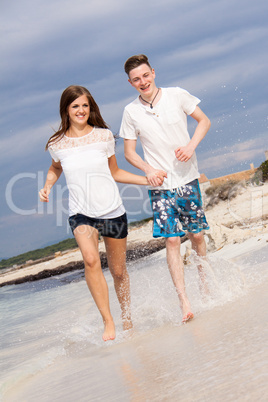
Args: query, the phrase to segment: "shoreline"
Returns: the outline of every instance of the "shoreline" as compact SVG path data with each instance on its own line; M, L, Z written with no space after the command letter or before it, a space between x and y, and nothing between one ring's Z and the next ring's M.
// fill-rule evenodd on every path
M229 244L241 243L250 238L255 237L260 237L268 232L268 184L267 182L262 186L257 187L249 186L243 189L235 198L225 201L221 201L212 207L205 209L205 213L210 227L209 231L204 231L208 253L214 252ZM55 256L45 258L42 262L34 263L30 265L11 269L5 272L0 272L0 287L34 281L43 279L73 271L83 270L84 266L81 253L79 249L74 249ZM152 236L152 219L142 225L129 229L127 248L127 262L135 260L149 255L165 248L165 238L154 239ZM185 261L191 252L190 243L185 235L182 239L182 243L185 243L181 251L182 257ZM107 260L103 241L100 241L99 246L102 268L107 268Z
M8 280L2 282L0 279L0 287L21 284L27 282L31 282L40 280L63 274L74 271L80 271L84 270L84 263L82 259L77 261L71 261L66 264L60 265L56 267L48 269L41 269L40 271L27 275ZM161 250L165 247L165 240L162 238L158 239L152 239L145 243L141 242L136 244L131 244L127 247L126 258L127 262L133 261L138 259L144 257ZM100 251L100 257L102 269L108 269L108 266L106 254L104 251Z

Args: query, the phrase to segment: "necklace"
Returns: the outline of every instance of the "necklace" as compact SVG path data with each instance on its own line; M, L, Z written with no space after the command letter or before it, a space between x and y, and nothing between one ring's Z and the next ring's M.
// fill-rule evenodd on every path
M153 109L153 103L157 96L160 90L160 88L158 88L158 90L155 96L151 102L145 100L145 98L144 100L140 94L140 98L146 103L149 104L151 109Z

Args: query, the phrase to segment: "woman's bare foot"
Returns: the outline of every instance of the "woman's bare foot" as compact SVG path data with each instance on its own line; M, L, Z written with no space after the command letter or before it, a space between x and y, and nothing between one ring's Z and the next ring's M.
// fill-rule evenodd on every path
M179 294L180 304L180 305L182 312L184 318L189 312L191 312L191 308L190 303L186 295L187 294Z
M189 312L183 317L182 322L183 323L185 323L193 319L194 318L194 314L191 312Z
M184 298L181 294L180 296L181 310L182 310L183 316L182 323L185 323L190 320L194 318L194 314L191 311L190 303L185 294Z
M102 337L104 341L113 340L114 340L116 335L115 332L115 326L113 320L107 320L105 321L104 322L104 332Z

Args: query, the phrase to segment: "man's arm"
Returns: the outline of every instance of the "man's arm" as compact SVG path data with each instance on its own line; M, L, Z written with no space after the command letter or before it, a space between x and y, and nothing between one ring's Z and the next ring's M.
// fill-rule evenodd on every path
M199 143L200 143L207 133L211 125L211 123L208 117L202 111L197 105L196 108L194 112L189 116L193 117L196 120L198 124L196 128L193 136L190 141L186 146L180 147L175 150L175 154L177 159L182 162L187 162L192 156Z
M136 140L124 139L124 147L125 157L128 162L145 173L148 181L151 186L159 186L162 184L164 176L165 177L167 177L167 173L164 171L155 169L147 163L137 154L136 149L136 145L137 141Z

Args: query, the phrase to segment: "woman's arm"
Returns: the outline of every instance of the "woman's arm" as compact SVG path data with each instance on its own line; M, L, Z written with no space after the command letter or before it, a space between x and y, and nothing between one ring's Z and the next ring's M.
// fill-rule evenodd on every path
M121 183L125 183L141 185L148 185L149 183L146 177L130 173L130 172L123 170L118 167L117 162L115 155L112 155L108 160L109 166L112 176L114 180Z
M39 192L40 200L43 202L48 202L49 200L49 196L51 189L55 183L56 183L60 176L62 172L62 167L60 162L55 162L52 158L52 163L48 171L45 184L43 188Z

